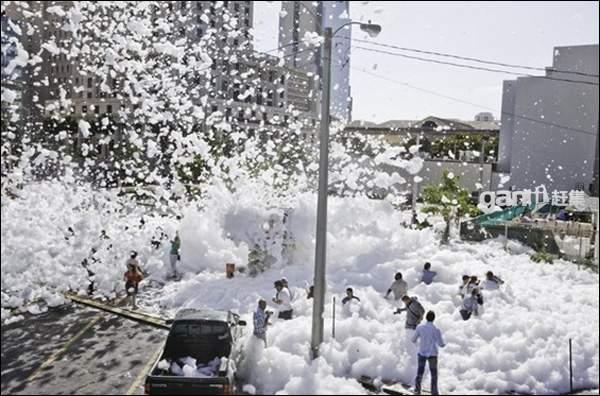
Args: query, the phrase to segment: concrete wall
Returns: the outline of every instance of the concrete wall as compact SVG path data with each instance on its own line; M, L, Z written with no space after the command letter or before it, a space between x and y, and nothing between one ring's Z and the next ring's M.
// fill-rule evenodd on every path
M460 186L470 192L478 191L476 184L480 182L480 164L473 162L449 161L425 160L424 165L421 171L418 175L423 180L418 184L419 196L425 187L431 185L436 185L441 183L444 170L452 173L456 176L460 177L459 184ZM405 184L393 186L400 191L412 192L414 180L414 175L411 175L402 169L384 164L379 166L379 170L384 171L389 174L396 172L406 180ZM487 163L483 165L483 175L482 180L483 190L489 190L492 182L492 163Z
M510 84L505 84L500 142L500 170L505 171L509 163L511 179L507 184L519 189L530 188L543 184L550 190L569 190L583 187L587 192L598 172L597 164L598 126L598 85L594 85L554 80L563 79L598 82L598 78L583 77L576 74L556 72L549 70L546 78L530 77L520 78ZM598 74L598 45L588 45L556 48L553 69Z
M441 162L433 160L426 160L424 164L423 168L419 174L423 179L419 186L419 194L426 185L437 185L442 181L443 171L451 172L456 176L460 176L459 185L470 192L478 190L476 184L480 182L480 164L472 162L446 161ZM483 166L482 186L484 190L489 190L492 177L492 165L486 162Z

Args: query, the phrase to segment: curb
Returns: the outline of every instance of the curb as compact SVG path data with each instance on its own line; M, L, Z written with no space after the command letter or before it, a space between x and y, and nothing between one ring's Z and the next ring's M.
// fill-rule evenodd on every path
M84 305L117 315L132 320L150 325L159 328L165 329L169 330L171 326L166 323L166 320L159 316L141 312L137 312L117 307L107 305L91 299L71 293L66 293L65 297L76 303Z

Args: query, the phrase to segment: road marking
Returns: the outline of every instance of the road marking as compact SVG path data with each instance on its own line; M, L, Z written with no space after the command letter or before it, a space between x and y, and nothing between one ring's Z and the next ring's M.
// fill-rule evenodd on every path
M84 328L75 335L60 349L54 353L36 369L33 373L28 376L24 382L26 383L30 382L36 378L42 371L53 363L69 348L71 344L79 338L103 317L99 315L94 319L89 322Z
M153 353L150 359L142 369L134 381L130 386L126 394L127 395L133 395L137 388L141 386L143 380L145 379L146 375L149 371L154 363L158 358L163 349L162 344L157 350L157 351Z

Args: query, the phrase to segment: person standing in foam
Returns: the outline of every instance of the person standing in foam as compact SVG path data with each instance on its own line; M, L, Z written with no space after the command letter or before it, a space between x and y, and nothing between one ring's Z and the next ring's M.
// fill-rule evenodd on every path
M412 341L412 337L416 329L418 324L422 321L425 311L422 305L418 302L417 297L411 297L406 295L401 298L405 305L405 308L400 308L396 310L395 314L399 314L406 311L405 334L405 348L409 359L408 366L412 368L416 367L417 353L415 346ZM416 370L412 369L411 378L415 376Z
M274 283L275 288L277 292L275 296L272 301L277 305L279 311L278 316L279 319L288 320L292 320L293 311L291 305L291 298L288 289L284 288L283 283L279 280Z
M403 280L403 276L401 272L396 273L394 282L392 283L385 296L386 300L389 295L393 292L395 302L400 303L402 298L407 294L408 287L407 282Z
M504 284L504 281L500 278L498 276L494 275L492 271L488 271L486 274L486 278L487 279L482 282L482 287L486 290L495 290L499 289L502 284Z
M428 262L426 262L422 273L421 281L427 285L431 284L437 274L437 272L429 270L431 269L431 264Z
M253 319L254 328L253 333L255 337L263 341L266 348L267 346L267 338L266 340L267 327L269 324L269 319L271 312L266 310L267 305L266 301L261 299L258 303L257 310L254 312Z
M411 340L414 344L419 340L418 359L418 365L417 374L415 380L415 394L421 394L421 384L424 373L426 362L429 366L431 379L431 395L439 395L438 386L438 372L437 368L438 360L438 347L443 347L446 345L443 339L441 332L433 323L435 319L435 312L429 311L426 316L427 322L418 326Z

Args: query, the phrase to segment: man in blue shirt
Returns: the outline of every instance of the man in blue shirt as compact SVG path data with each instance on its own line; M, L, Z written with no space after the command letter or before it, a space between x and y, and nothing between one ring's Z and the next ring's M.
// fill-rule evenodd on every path
M426 262L424 266L424 269L422 273L422 282L423 282L428 285L432 283L434 278L437 274L437 272L433 271L430 270L431 266L430 262Z
M267 327L270 323L269 324L269 319L271 312L265 310L267 306L266 301L261 299L258 303L258 307L256 311L253 316L254 328L253 335L259 339L263 340L265 347L267 346L267 342L266 337Z
M431 395L439 395L437 380L437 365L438 347L444 347L445 343L443 339L440 330L432 323L435 319L435 312L429 311L426 316L427 323L418 326L412 338L412 342L415 343L420 339L418 355L418 366L417 375L415 381L415 394L421 394L421 383L425 368L426 361L428 362L431 376Z

